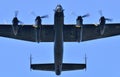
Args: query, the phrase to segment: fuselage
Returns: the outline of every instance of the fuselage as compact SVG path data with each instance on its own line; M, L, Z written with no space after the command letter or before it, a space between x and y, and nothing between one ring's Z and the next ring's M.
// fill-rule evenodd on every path
M54 44L54 54L55 68L56 75L60 75L62 70L63 55L63 33L64 19L64 15L63 10L61 6L62 5L58 5L56 8L54 18L54 27L55 31Z

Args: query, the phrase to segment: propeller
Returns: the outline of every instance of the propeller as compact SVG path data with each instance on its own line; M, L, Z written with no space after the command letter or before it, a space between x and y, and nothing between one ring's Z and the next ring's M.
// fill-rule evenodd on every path
M109 18L105 18L105 20L112 22L113 20Z
M82 18L89 17L91 15L88 13L84 15L83 14Z
M101 17L105 18L105 20L112 22L111 21L113 20L109 18L106 18L103 16L102 10L100 10L99 13Z
M46 15L42 15L44 16L40 16L40 18L48 18L50 16ZM36 17L37 17L36 13L32 11L31 14Z
M19 25L23 25L23 22L17 19L19 18L17 18L19 11L18 10L16 11L15 12L15 16L13 20L17 21L17 22L21 24Z
M48 18L50 16L47 15L43 15L45 16L41 16L41 18Z
M82 17L83 18L91 16L90 15L89 13L86 14L82 16L80 14L80 16L73 12L71 14L75 16Z

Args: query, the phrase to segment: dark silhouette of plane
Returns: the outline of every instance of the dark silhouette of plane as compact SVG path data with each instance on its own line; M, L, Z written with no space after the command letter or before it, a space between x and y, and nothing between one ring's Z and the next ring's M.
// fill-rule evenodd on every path
M63 42L82 42L97 39L113 36L118 35L120 34L120 23L114 23L106 24L106 20L110 20L102 16L100 19L100 24L97 25L97 26L94 24L83 24L83 18L89 16L88 14L82 16L78 16L78 17L76 20L76 24L64 24L64 11L61 5L57 5L56 10L55 8L54 20L54 24L41 24L42 20L40 19L48 17L46 16L48 15L42 16L37 16L35 20L35 25L20 25L20 21L18 19L16 14L12 22L14 24L0 24L0 36L5 37L11 38L28 41L35 42L54 42L54 63L44 64L30 64L31 68L31 69L36 70L54 71L55 71L56 75L60 75L62 71L79 70L85 69L86 67L86 57L85 59L85 63L78 64L72 63L63 63Z

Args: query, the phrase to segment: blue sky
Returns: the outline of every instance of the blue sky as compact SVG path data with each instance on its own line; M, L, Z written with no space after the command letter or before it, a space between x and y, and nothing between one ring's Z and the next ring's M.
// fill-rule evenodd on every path
M77 16L78 15L83 15L87 13L90 13L90 17L84 19L84 23L87 24L98 23L100 15L97 11L102 10L105 17L112 18L114 22L107 22L110 23L119 23L120 21L119 0L90 0L91 1L85 0L81 0L83 1L77 0L72 1L68 0L55 0L51 1L45 0L42 1L38 0L2 0L0 3L0 22L1 24L6 23L11 24L12 18L14 17L14 13L17 9L19 11L18 18L25 24L34 24L34 22L35 16L31 15L32 10L33 11L38 15L44 15L48 14L50 18L44 19L43 20L42 24L53 24L54 20L54 13L53 8L54 10L57 4L61 4L65 10L64 12L65 18L65 23L68 23L75 24ZM86 53L88 59L87 60L87 71L84 70L67 72L62 72L61 76L60 77L89 77L120 77L120 60L119 62L120 54L120 45L119 47L120 41L120 36L117 36L113 37L102 39L84 42L78 43L64 43L64 62L73 63L84 63L84 54ZM55 73L53 72L39 71L30 71L29 64L29 59L30 53L32 54L33 58L33 63L47 63L51 62L51 64L54 60L53 49L54 43L35 43L17 40L6 38L0 37L0 76L3 77L9 77L7 76L14 77L56 77ZM71 14L75 12L75 15Z

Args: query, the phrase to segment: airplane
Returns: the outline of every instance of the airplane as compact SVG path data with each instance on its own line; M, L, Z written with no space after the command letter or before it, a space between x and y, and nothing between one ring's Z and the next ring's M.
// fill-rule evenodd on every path
M85 63L79 63L81 64L73 63L63 63L63 42L81 42L93 40L108 37L118 35L120 35L120 23L111 23L107 24L106 21L106 20L110 20L101 15L100 22L98 25L92 24L83 24L83 18L89 16L88 14L82 16L78 16L76 20L76 24L64 24L64 10L62 6L61 5L57 5L56 9L55 7L54 20L54 24L41 24L42 20L42 18L46 18L48 16L37 16L35 20L35 25L21 25L19 20L18 19L16 15L13 19L12 24L0 24L0 36L5 37L22 40L27 41L40 43L41 42L54 42L54 63L44 64L32 64L31 61L31 57L30 60L30 68L34 70L38 70L53 71L57 74L55 75L61 75L61 72L64 71L77 70L81 70L86 69L87 65L86 64L86 57L85 59Z

